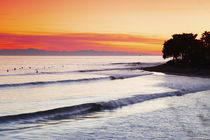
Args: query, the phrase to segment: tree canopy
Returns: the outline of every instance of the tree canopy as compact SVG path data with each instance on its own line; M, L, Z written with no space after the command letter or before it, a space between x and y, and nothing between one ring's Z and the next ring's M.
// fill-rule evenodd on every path
M190 33L176 34L172 35L172 38L164 42L163 48L162 53L163 51L163 57L164 59L172 57L174 62L176 62L180 61L185 63L196 64L207 62L210 62L210 32L205 31L200 39L195 39L197 38L197 34Z

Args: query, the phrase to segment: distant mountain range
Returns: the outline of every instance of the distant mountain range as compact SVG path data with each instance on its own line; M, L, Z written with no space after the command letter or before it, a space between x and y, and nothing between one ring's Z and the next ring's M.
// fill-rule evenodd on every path
M28 49L6 49L0 50L0 55L11 55L22 56L20 55L27 56L121 56L125 55L129 56L133 56L146 55L143 53L133 53L125 52L107 51L100 51L90 50L72 51L49 51L37 49L30 48Z

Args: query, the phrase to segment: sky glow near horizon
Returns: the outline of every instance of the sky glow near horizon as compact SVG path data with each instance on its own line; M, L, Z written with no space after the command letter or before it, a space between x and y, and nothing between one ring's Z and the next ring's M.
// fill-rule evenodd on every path
M205 31L209 31L210 23L210 0L178 0L174 1L170 0L91 0L0 0L0 49L18 49L33 48L49 50L67 51L84 50L92 49L97 50L114 51L143 52L159 54L161 53L162 45L172 34L176 33L191 32L200 34Z

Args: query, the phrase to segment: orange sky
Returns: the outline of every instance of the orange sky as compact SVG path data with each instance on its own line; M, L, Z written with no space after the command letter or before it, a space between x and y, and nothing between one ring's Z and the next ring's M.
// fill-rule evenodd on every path
M210 28L210 0L128 0L0 0L0 49L9 48L40 48L48 50L85 50L89 49L102 50L113 50L135 52L143 52L160 53L162 48L163 41L169 38L172 34L177 33L188 32L201 33ZM72 39L76 37L78 38L76 40Z

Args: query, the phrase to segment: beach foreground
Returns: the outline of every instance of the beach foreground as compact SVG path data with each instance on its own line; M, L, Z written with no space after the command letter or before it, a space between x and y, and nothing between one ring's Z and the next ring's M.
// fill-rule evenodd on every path
M161 64L165 62L160 56L116 57L99 56L83 57L39 57L19 57L9 56L1 58L5 64L1 70L0 91L1 94L0 101L1 108L0 113L0 137L3 139L208 139L210 130L210 111L209 113L210 103L209 97L210 89L210 78L171 75L140 70L138 68L149 67ZM9 72L5 71L9 68Z

